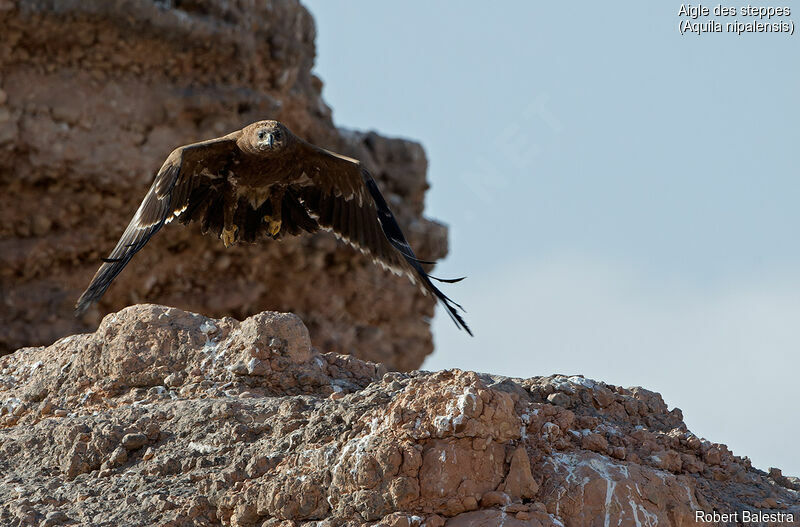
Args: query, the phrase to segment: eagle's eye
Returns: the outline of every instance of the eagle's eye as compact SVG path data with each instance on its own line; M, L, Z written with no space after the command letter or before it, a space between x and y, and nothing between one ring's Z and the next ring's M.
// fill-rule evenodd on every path
M282 136L282 132L278 129L274 132L273 136L274 134L275 139L280 140Z
M263 140L266 137L267 133L265 130L260 130L257 135L259 140Z

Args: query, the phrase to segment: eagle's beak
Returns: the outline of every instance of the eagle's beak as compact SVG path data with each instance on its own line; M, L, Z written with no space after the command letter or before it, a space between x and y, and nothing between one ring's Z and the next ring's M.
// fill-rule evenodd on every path
M270 149L271 148L272 148L274 141L274 139L273 134L269 133L271 134L267 134L267 143Z

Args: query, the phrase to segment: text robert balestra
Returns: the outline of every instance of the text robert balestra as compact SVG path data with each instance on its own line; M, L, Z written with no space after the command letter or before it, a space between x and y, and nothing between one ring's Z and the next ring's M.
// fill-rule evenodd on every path
M745 510L727 513L721 513L716 511L708 512L697 510L695 513L695 521L701 523L745 523L794 523L794 517L793 513L777 512L753 511Z

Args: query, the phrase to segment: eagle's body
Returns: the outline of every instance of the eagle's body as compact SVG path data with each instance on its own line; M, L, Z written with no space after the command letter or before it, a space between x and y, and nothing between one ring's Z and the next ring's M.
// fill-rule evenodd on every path
M252 242L267 236L278 240L281 236L328 230L363 252L370 254L376 262L398 274L405 273L426 292L432 293L442 302L457 325L470 332L455 308L460 308L435 287L407 242L373 179L358 161L319 148L295 136L283 125L275 121L261 121L222 137L184 146L173 151L162 166L145 198L110 256L106 259L77 303L76 310L81 313L98 300L135 253L166 223L177 220L184 224L194 221L200 222L202 232L219 236L226 246L239 242Z

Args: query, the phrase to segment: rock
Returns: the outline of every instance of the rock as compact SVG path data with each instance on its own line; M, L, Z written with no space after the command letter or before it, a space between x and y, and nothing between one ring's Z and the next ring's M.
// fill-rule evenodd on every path
M605 453L608 449L608 442L605 437L600 434L594 433L589 433L584 436L582 440L581 446L585 449L590 450L601 453Z
M704 457L707 464L714 465L719 465L721 461L721 453L719 449L712 446L705 453Z
M472 512L461 514L449 520L446 527L490 527L494 526L513 527L559 527L563 525L558 519L545 514L540 513L537 517L519 518L515 514L510 514L502 510L489 509L485 510Z
M539 486L533 478L528 454L523 446L519 446L514 452L510 464L509 472L506 477L503 489L507 494L513 497L526 499L532 498L536 495Z
M183 375L177 372L168 375L164 380L164 385L173 388L182 385L183 381Z
M428 319L433 316L435 302L403 277L394 276L327 233L225 248L219 240L200 234L197 226L168 225L139 252L106 293L99 306L80 319L73 317L74 303L129 222L165 158L177 146L223 134L260 119L278 118L301 136L321 146L362 160L377 180L420 258L436 260L447 254L447 228L423 217L427 163L423 148L415 142L337 129L321 96L322 82L313 75L315 28L311 16L298 0L251 2L180 2L132 0L123 3L94 0L59 2L34 0L10 3L11 11L0 11L0 73L0 195L15 197L0 206L0 290L4 294L0 317L0 356L20 347L47 344L67 335L95 330L103 315L141 301L156 301L217 316L244 318L266 310L302 312L313 344L322 351L352 353L363 359L380 360L392 369L412 370L433 350Z
M247 365L247 374L252 375L262 376L266 374L268 370L268 365L264 362L257 358L252 358Z
M128 461L128 454L126 449L122 447L117 447L112 453L108 461L108 465L112 467L121 465Z
M121 443L124 448L128 450L135 450L140 448L147 443L147 437L145 434L137 433L130 433L125 435L122 439Z
M698 473L703 471L704 467L703 463L698 459L695 455L687 453L681 454L682 467L685 472L692 473Z
M504 492L490 491L482 495L480 502L480 505L485 508L499 507L503 507L511 503L511 499L509 495Z
M95 333L66 337L47 347L21 349L0 359L0 382L0 402L0 504L0 525L14 527L47 523L179 525L187 519L197 525L278 525L280 521L329 525L376 523L383 525L568 525L693 524L695 510L722 511L774 508L800 519L800 503L794 480L773 469L768 476L721 445L702 440L698 447L679 414L667 408L659 394L639 388L612 387L580 377L549 376L521 380L462 371L387 373L385 367L344 355L319 352L299 316L264 312L240 322L230 318L214 319L167 306L136 305L107 316ZM544 394L563 394L570 408L549 403ZM40 411L45 402L66 412L60 417ZM592 394L608 390L602 406ZM248 367L253 358L264 366Z
M567 395L563 393L557 392L548 396L547 399L550 403L567 408L571 405L571 398Z
M769 477L778 484L786 488L795 490L800 492L800 478L796 477L787 477L783 475L781 470L774 467L769 467Z
M44 520L41 524L42 527L53 527L58 525L62 525L69 522L69 518L64 512L60 511L50 511L46 516Z

